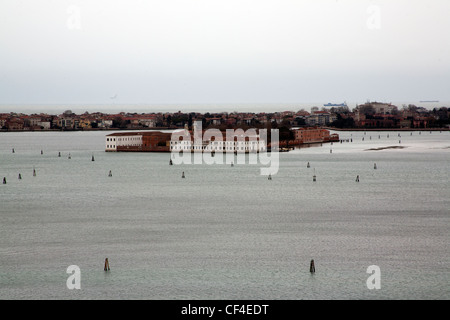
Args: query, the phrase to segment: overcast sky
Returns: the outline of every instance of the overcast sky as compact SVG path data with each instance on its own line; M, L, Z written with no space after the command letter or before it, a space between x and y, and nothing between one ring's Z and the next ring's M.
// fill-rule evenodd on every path
M444 0L215 0L0 0L0 104L108 104L114 101L121 104L200 103L274 103L364 101L368 99L382 101L450 100L450 0Z

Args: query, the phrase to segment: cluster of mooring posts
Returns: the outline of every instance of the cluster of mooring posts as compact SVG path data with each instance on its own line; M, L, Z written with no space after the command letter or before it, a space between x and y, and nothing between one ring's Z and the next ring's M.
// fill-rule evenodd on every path
M32 174L34 178L35 177L37 176L37 172L34 166L33 168ZM7 185L7 181L6 177L3 177L2 183ZM18 180L22 180L22 174L20 173L18 173ZM63 156L59 150L57 157L60 158ZM112 177L112 172L113 171L109 170L108 177ZM68 153L68 159L70 160L72 158L71 153ZM93 154L91 157L91 161L95 161L95 158ZM11 151L12 153L16 153L15 148L12 148ZM44 150L41 149L40 152L41 156L42 155L44 154ZM169 161L171 162L170 164L172 165L172 160Z
M313 274L315 273L315 264L313 258L310 262L310 273ZM109 262L107 257L104 264L104 271L110 271L110 267ZM354 142L352 137L349 139L344 139L338 140L341 144L345 142ZM317 181L316 173L314 167L313 182ZM33 177L37 176L36 170L33 166ZM6 177L3 177L3 184L7 184L7 180ZM358 174L356 177L356 182L360 182L360 177ZM112 172L113 171L109 170L108 177L112 177ZM22 180L22 175L20 172L17 179ZM306 167L308 168L312 167L308 161ZM270 173L267 180L273 180ZM91 161L95 161L94 155L92 154ZM169 165L173 165L172 159L170 158ZM373 168L377 170L377 165L375 162ZM184 180L185 176L184 170L182 173L182 177ZM71 159L71 153L68 154L68 159ZM215 152L211 152L211 156L215 156ZM40 154L42 155L45 153L41 149ZM397 137L401 138L401 134L399 132ZM15 148L12 148L12 153L15 153ZM58 152L58 157L61 157L61 152ZM380 139L382 135L378 135L378 139ZM231 168L235 165L231 162ZM332 149L330 146L330 153L332 153ZM389 132L386 137L389 138ZM370 135L369 139L371 140L372 138ZM399 139L399 143L401 143L401 139ZM364 141L364 136L361 140ZM419 136L421 133L419 130ZM331 142L331 146L334 144ZM412 137L412 132L410 134ZM366 135L366 132L363 133ZM430 130L430 134L432 133ZM237 154L237 152L234 153Z
M183 170L181 177L181 178L185 179L183 178L186 178L184 171ZM171 158L169 161L169 165L171 165L172 167L173 163L172 159ZM272 178L270 174L269 173L268 180L272 180ZM231 167L234 167L234 163L232 162L230 163ZM212 152L211 155L214 156L214 152ZM92 161L94 161L93 159Z
M313 168L314 172L313 177L313 182L316 182L317 180L316 171L315 173L315 168ZM356 182L360 182L360 176L358 175L357 174L355 182L356 180ZM375 171L377 169L377 165L375 162L373 167ZM309 168L311 167L310 162L307 162L307 166L305 167ZM269 175L269 179L271 180L271 178Z
M104 269L104 271L110 271L110 267L109 262L107 257L105 260ZM35 177L37 176L37 172L35 167L33 167L32 176ZM6 177L3 177L2 182L2 184L7 184L7 180ZM22 180L22 174L20 173L18 173L18 180ZM59 151L57 157L60 158L62 157L61 151L60 153ZM108 175L110 177L112 177L112 172L110 169ZM15 148L12 148L11 151L12 153L16 153L16 152ZM40 154L43 155L44 155L44 150L40 150ZM91 160L91 161L95 161L94 155L92 155ZM71 159L71 153L68 153L68 159Z
M353 142L353 138L351 133L351 137L346 139L340 139L339 141L341 144L345 142ZM317 182L317 177L315 172L315 168L314 167L313 182ZM330 144L330 153L333 153L332 147L333 143L332 141ZM33 168L33 175L35 178L37 174L35 168ZM113 171L109 170L108 177L112 177L112 172ZM17 179L22 180L22 176L20 172ZM361 176L357 175L356 179L356 183L360 181L359 177ZM5 176L3 179L3 184L7 184L6 178ZM94 162L95 158L93 154L91 157L91 161ZM43 155L45 151L41 149L39 154ZM169 161L169 165L173 165L173 162L171 158ZM272 175L268 175L268 180L272 180ZM68 153L68 159L71 159L71 153ZM58 157L62 157L61 152L58 152ZM308 168L312 167L311 166L309 162L307 164L307 168ZM184 172L182 172L182 178L186 177ZM211 152L211 156L215 156L215 152ZM401 134L399 132L397 137L401 138ZM378 139L381 139L381 135L379 133L378 135ZM15 153L15 148L12 148L12 153ZM377 169L377 166L375 162L374 167L374 169ZM386 137L388 138L390 137L389 133L387 133ZM231 167L233 167L235 163L231 162ZM369 136L370 141L372 138L372 136ZM364 132L364 136L368 133ZM411 131L410 135L412 136L413 134ZM421 134L420 130L419 132L419 136ZM364 141L364 137L362 137L363 142ZM401 143L401 139L400 138L399 143ZM430 130L430 134L432 133ZM237 152L234 153L237 154Z
M339 141L341 144L345 142L353 142L353 135L352 133L350 138L340 139ZM398 132L397 137L399 138L398 143L401 144L402 142L402 134ZM315 172L313 176L313 181L314 181L318 180L317 179ZM362 141L365 141L365 137L363 137L367 135L367 132L364 132L364 136L362 137ZM358 182L360 181L360 177L358 174L355 181ZM377 165L375 162L373 167L375 171L377 169ZM390 138L390 134L388 133L387 132L386 137L386 138ZM382 135L378 133L378 139L381 139ZM310 168L310 164L308 161L307 166L307 168ZM369 140L372 140L372 136L370 134L369 136ZM334 152L333 151L331 147L330 146L330 153ZM418 134L420 135L423 133L419 130ZM410 132L410 136L413 136L413 132ZM331 146L333 145L333 142L331 142ZM432 131L430 131L430 134L432 134Z
M353 142L353 135L352 133L350 138L342 139L341 138L338 143ZM317 180L317 176L315 172L315 167L314 170L313 181L316 182ZM330 154L333 153L333 148L332 150L333 142L330 142ZM358 182L360 181L360 177L358 174L355 181ZM169 165L173 165L172 159L169 160ZM311 168L310 162L307 163L307 168ZM390 138L390 134L388 132L385 137ZM211 151L211 156L215 155L215 151ZM374 168L376 171L377 167L377 165L375 162L374 164ZM269 174L268 179L268 180L272 180L272 176L270 175ZM182 176L182 178L185 178L185 174L183 171ZM397 137L401 138L401 134L399 132ZM378 134L378 139L381 139L381 134ZM231 167L235 166L234 165L232 161L231 163ZM372 136L370 134L369 139L372 140ZM413 132L409 133L412 137L413 133ZM366 138L362 137L362 141L366 140L364 139ZM364 135L367 135L367 132L364 132ZM401 139L399 139L399 143L401 144ZM420 130L419 132L419 136L421 134ZM234 153L237 154L236 150ZM430 134L432 133L430 130Z

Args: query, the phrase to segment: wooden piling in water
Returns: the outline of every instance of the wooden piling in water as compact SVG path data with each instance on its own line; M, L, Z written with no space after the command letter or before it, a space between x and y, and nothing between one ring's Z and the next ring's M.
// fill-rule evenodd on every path
M310 263L310 271L311 273L315 273L315 266L313 258Z
M110 268L108 258L105 258L104 272L105 271L110 271Z

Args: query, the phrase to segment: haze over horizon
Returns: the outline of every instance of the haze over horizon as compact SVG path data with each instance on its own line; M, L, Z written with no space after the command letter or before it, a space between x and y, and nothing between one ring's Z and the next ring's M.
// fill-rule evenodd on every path
M307 0L303 1L285 0L278 1L260 0L159 0L145 1L135 0L61 1L2 0L0 8L0 105L29 105L31 109L40 105L95 105L107 108L130 105L216 105L231 105L274 104L337 103L353 101L411 102L423 100L450 101L450 44L448 40L450 0L421 1L417 0Z

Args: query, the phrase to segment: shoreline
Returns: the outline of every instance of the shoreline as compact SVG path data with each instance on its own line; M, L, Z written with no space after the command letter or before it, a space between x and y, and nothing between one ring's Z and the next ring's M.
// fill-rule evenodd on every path
M324 129L336 131L450 131L450 128L446 127L440 128L342 128L324 127Z
M69 130L53 129L31 130L18 130L0 129L0 133L3 132L82 132L103 131L151 131L172 130L177 130L182 128L157 127L155 128L113 128L91 129L79 129Z
M0 129L0 133L7 132L81 132L104 131L150 131L173 130L178 130L184 128L156 127L154 128L112 128L90 129L83 129L69 130L53 129L31 130L18 130ZM450 128L446 127L440 128L385 128L344 128L324 127L320 127L323 129L335 131L376 131L406 131L404 132L413 131L450 131Z

